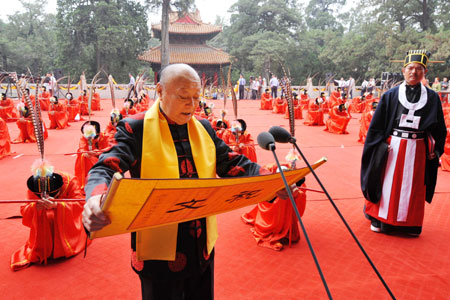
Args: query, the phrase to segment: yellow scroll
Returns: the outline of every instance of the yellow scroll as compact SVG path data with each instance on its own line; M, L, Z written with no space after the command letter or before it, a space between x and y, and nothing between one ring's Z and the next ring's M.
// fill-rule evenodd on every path
M246 177L203 179L125 179L117 172L111 183L102 208L103 212L110 218L111 223L102 229L91 234L91 238L95 238L121 234L169 224L178 223L226 212L237 209L263 201L268 201L275 197L276 192L283 189L284 185L280 174ZM307 167L284 172L287 182L291 185L307 175L310 171ZM322 158L312 165L313 170L326 162L326 158Z

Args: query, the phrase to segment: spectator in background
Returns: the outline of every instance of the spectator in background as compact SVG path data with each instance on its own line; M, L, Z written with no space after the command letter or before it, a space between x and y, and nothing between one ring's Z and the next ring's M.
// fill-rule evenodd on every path
M272 77L270 81L269 80L269 84L271 88L271 94L272 98L277 98L277 92L279 84L279 82L276 76L274 75L272 75Z
M431 88L436 92L440 92L441 90L441 84L438 77L436 77L433 83Z
M350 76L348 82L348 93L349 97L347 98L352 99L353 97L353 90L355 86L355 82L354 78Z
M367 90L369 93L373 93L373 90L376 85L375 79L373 77L371 78L370 79L368 85Z
M251 78L251 82L250 86L252 93L252 100L256 100L258 96L258 91L260 87L259 80L255 78L254 80L252 76Z
M245 86L246 82L246 81L242 74L241 73L239 80L239 100L244 99Z
M368 88L369 83L365 78L361 85L361 96L363 96L366 92Z
M444 77L442 82L441 83L441 89L442 91L446 91L449 87L449 85L448 78L446 77Z
M259 76L258 81L259 85L258 89L257 98L260 99L261 97L261 96L263 90L262 88L263 84L263 80L261 76Z

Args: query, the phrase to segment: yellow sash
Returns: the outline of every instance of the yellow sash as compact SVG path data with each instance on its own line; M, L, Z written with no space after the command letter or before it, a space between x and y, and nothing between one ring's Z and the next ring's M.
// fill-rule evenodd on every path
M164 178L179 178L178 158L167 120L160 111L159 106L159 101L158 99L145 115L143 131L143 137L141 171L141 178L163 179ZM137 258L140 260L163 260L174 261L176 256L177 232L178 224L169 225L136 232L136 242ZM193 117L187 124L189 139L196 168L200 178L216 178L216 155L215 146L211 138L206 130L200 122ZM211 253L218 235L217 232L216 216L211 216L206 218L207 228L207 248L208 254Z

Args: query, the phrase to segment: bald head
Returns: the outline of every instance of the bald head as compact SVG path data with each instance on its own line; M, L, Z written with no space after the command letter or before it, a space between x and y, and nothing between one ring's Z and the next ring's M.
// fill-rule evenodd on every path
M197 73L193 68L186 64L173 64L168 66L162 70L160 80L160 84L165 86L169 81L182 79L200 83L200 78Z
M160 107L166 116L172 121L179 125L186 124L194 114L195 110L199 103L201 87L200 79L196 71L191 67L185 64L173 64L165 68L161 73L160 81L157 85L156 89L160 98Z

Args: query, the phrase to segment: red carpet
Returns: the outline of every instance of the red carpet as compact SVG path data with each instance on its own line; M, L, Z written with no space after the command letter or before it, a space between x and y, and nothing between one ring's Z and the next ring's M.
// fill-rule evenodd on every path
M362 214L363 200L359 185L359 173L362 145L357 142L360 114L354 114L348 129L349 135L335 135L323 131L323 127L304 127L302 120L297 120L296 134L300 147L311 163L323 156L328 156L328 162L317 170L318 175L385 280L398 299L450 299L450 294L450 253L448 249L450 220L450 173L440 171L435 196L431 205L427 204L422 235L417 238L372 233L369 229L369 222ZM34 265L22 271L12 272L9 267L10 255L26 242L29 230L21 224L21 219L4 219L13 216L20 215L18 204L2 204L0 208L0 223L2 230L0 237L0 289L2 299L114 299L140 299L139 280L130 267L129 235L98 239L89 247L87 257L80 255L71 259L54 261L47 265ZM248 226L241 221L239 216L251 207L218 216L220 239L216 245L215 288L216 299L328 299L303 235L299 244L279 252L256 246ZM334 299L391 299L324 194L308 192L306 209L303 220L332 295ZM38 154L36 144L16 144L11 147L16 153L0 161L0 180L2 188L0 199L24 199L31 165ZM46 156L57 169L73 173L75 157L62 154L76 152L82 121L64 130L51 130L45 145ZM256 137L259 132L268 130L273 125L287 126L288 122L282 116L259 110L259 101L239 101L239 116L247 121L249 131ZM110 101L105 100L101 102L105 110L95 113L93 119L105 126L109 119ZM272 153L258 149L258 161L263 164L273 162ZM277 144L277 154L282 161L290 146ZM309 188L320 189L313 176L308 176L306 182ZM19 134L15 123L8 123L11 139ZM215 101L215 111L218 115L222 101ZM232 119L232 104L228 102L228 117ZM48 123L46 112L43 116Z

